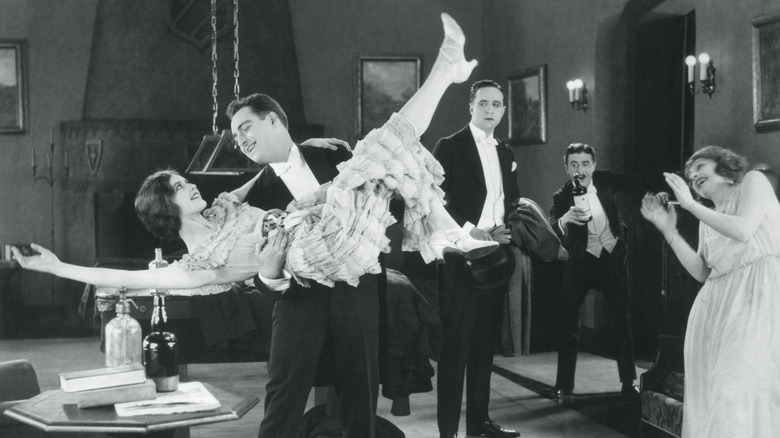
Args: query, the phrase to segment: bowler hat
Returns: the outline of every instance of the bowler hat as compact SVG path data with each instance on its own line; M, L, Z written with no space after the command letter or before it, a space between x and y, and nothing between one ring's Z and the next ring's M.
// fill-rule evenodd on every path
M500 245L498 249L480 258L468 260L461 255L454 253L445 254L444 259L446 263L451 265L457 279L473 288L480 289L492 289L506 284L509 280L514 272L515 266L515 258L511 248L507 245Z

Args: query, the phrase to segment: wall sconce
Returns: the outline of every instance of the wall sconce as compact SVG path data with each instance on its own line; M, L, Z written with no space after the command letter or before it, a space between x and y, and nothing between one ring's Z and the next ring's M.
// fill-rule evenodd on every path
M588 108L587 89L582 80L580 79L574 79L576 80L566 82L569 94L569 99L572 109L579 110L586 112Z
M707 53L701 53L699 56L698 61L700 65L700 91L696 90L694 70L697 60L694 56L690 56L686 57L685 62L688 68L687 71L687 79L690 92L694 95L703 92L709 95L710 99L715 91L715 69L712 61Z

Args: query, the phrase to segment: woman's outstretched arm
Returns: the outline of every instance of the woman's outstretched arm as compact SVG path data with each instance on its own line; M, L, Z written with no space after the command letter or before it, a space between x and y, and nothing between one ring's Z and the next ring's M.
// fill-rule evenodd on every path
M139 270L135 271L105 268L85 267L62 262L54 253L39 245L32 243L32 247L41 254L27 257L21 255L16 248L12 249L15 258L23 268L52 274L62 278L108 287L125 287L129 289L146 289L150 288L163 289L178 289L193 288L217 282L217 270L195 270L189 271L175 265L160 269L152 270Z
M708 208L694 200L686 183L680 176L673 174L664 174L670 186L674 191L681 206L690 212L698 219L709 226L717 232L735 240L743 242L749 240L757 230L767 212L766 207L767 199L774 199L775 195L770 183L764 175L758 171L750 171L744 177L740 194L739 206L735 215L724 214Z

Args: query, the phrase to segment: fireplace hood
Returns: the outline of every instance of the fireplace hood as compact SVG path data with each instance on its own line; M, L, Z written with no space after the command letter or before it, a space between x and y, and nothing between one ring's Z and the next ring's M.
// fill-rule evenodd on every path
M200 23L209 21L210 0L174 0L167 2L156 0L98 0L85 88L82 120L62 122L59 127L64 150L70 158L70 171L63 188L57 248L63 248L64 258L88 265L101 258L153 257L153 248L125 249L143 241L155 245L142 228L108 223L118 218L136 221L131 201L144 177L162 168L172 168L182 173L187 170L216 180L205 181L195 178L201 187L231 189L239 186L239 179L257 171L258 165L235 165L244 156L231 146L229 130L213 135L211 46L202 48L180 35L192 31ZM259 92L271 95L286 109L293 139L322 135L322 127L305 123L290 9L286 0L267 0L260 2L242 2L240 12L241 90L247 94ZM233 97L233 29L218 41L218 87L218 129L226 129L230 124L223 112ZM232 2L219 0L220 6L232 8ZM246 174L232 177L224 177L225 172ZM230 13L220 14L219 20L229 20ZM208 144L201 148L205 136Z

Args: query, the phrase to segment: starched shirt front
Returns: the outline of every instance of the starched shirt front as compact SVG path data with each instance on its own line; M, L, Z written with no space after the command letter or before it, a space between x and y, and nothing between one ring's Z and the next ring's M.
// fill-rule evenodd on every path
M320 186L313 173L301 155L297 145L292 144L286 163L269 163L269 165L285 184L292 195L294 199L298 200L307 194L315 190Z
M587 189L587 194L590 206L592 216L592 220L587 224L588 230L588 235L587 252L598 258L601 254L602 248L607 250L610 254L615 246L617 240L610 229L606 213L597 195L598 192L592 180Z
M496 148L498 143L491 133L490 135L470 122L469 127L474 138L485 178L486 191L486 195L479 221L475 227L485 230L489 229L497 225L503 225L505 212L504 200L505 198L502 181L502 174Z

